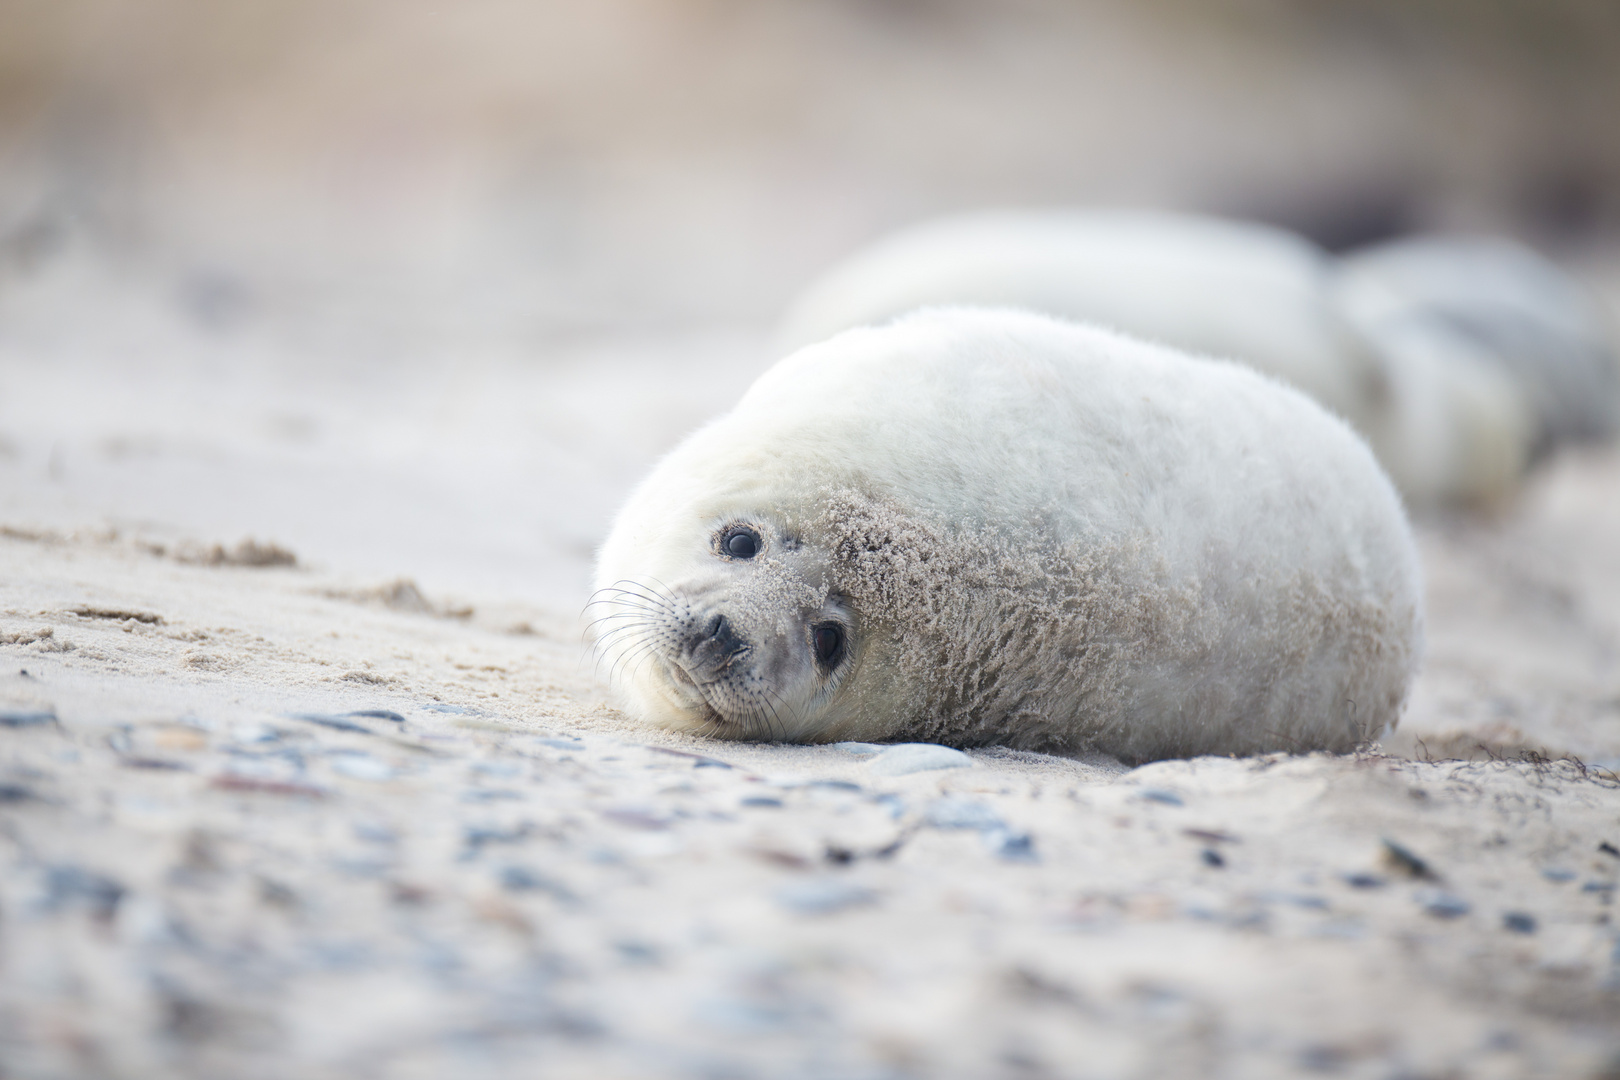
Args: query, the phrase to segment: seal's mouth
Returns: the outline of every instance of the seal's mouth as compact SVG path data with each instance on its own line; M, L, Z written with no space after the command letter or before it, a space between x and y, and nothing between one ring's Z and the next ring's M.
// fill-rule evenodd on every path
M665 658L663 665L685 705L699 722L733 726L733 722L717 709L705 691L705 684L701 683L677 660Z

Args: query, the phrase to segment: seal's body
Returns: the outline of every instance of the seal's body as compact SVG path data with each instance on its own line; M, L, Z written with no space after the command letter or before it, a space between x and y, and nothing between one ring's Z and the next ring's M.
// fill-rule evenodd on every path
M1614 344L1600 312L1574 281L1529 251L1506 242L1417 236L1336 258L1287 232L1259 225L1190 215L1110 210L987 211L924 223L881 240L829 270L803 292L784 322L783 341L794 348L852 326L873 324L925 306L972 304L1016 307L1110 327L1189 351L1243 362L1302 390L1363 433L1401 491L1416 505L1496 500L1513 491L1529 464L1558 442L1612 435L1620 408Z
M1238 365L1197 359L1100 330L1010 311L930 311L878 328L853 330L791 355L760 378L734 409L678 446L631 495L599 557L599 641L630 709L651 723L726 737L806 741L907 739L1068 752L1105 751L1133 761L1194 754L1353 748L1397 721L1419 658L1421 631L1419 571L1398 496L1358 436L1304 396Z

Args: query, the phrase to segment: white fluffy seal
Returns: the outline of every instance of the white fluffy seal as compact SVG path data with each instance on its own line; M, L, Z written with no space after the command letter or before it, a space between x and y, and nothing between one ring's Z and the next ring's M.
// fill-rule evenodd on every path
M1609 439L1620 425L1620 373L1612 329L1597 302L1577 282L1529 249L1501 239L1463 236L1418 236L1371 246L1338 259L1328 288L1331 305L1369 350L1382 358L1392 383L1391 405L1381 439L1384 458L1407 490L1490 490L1495 476L1515 482L1528 466L1561 445Z
M1327 298L1331 269L1322 252L1300 237L1276 228L1195 215L1123 210L1003 210L965 214L922 223L887 236L830 268L802 292L784 319L779 342L786 352L854 326L875 324L929 306L971 305L1019 308L1107 327L1197 354L1238 360L1295 386L1359 428L1379 409L1385 387L1377 357L1358 349Z
M1259 225L1188 215L1110 210L989 211L928 222L883 239L829 270L805 290L784 321L783 340L792 347L930 305L1005 305L1105 325L1189 351L1241 361L1301 389L1362 433L1407 499L1416 505L1497 500L1514 489L1530 463L1558 441L1612 434L1619 400L1613 344L1600 314L1577 284L1526 250L1504 242L1432 237L1404 240L1336 260L1298 236Z
M878 328L852 330L793 354L761 376L734 409L676 447L631 494L598 557L597 642L628 709L652 724L723 737L802 741L909 739L1075 753L1101 750L1133 761L1198 754L1353 748L1397 722L1421 652L1419 565L1400 501L1361 439L1305 396L1238 365L1197 359L1100 330L1024 313L965 309L924 312Z

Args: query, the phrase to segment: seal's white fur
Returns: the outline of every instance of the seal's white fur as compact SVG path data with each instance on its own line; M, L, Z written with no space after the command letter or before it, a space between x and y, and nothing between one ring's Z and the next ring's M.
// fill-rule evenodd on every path
M1007 311L945 310L845 333L791 355L758 380L733 411L693 435L663 460L624 506L598 560L601 644L628 707L650 722L725 736L798 740L910 739L1073 752L1100 750L1134 760L1206 753L1353 748L1397 721L1420 655L1420 576L1409 530L1395 492L1358 436L1303 395L1237 365L1196 359L1097 329ZM817 664L809 628L830 621L848 630L848 649L831 671ZM764 546L753 559L727 559L716 539L740 522L758 530Z

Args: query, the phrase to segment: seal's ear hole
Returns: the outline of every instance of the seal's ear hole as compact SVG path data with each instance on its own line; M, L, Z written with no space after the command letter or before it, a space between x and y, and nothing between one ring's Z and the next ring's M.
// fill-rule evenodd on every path
M762 535L750 525L733 525L726 528L719 537L719 546L721 553L733 558L752 559L763 547Z
M817 661L825 667L830 668L835 666L842 657L845 646L845 632L843 627L835 622L822 622L811 627L812 644Z

